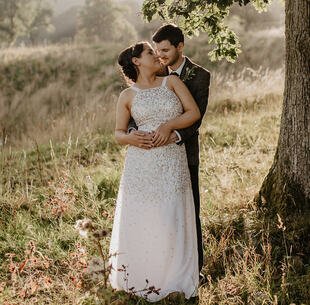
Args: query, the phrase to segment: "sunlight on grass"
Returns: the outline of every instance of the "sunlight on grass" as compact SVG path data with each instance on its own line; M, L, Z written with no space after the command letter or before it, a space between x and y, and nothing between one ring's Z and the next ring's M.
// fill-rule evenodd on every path
M1 82L6 84L3 103L1 118L10 114L3 130L0 163L1 176L0 193L0 304L149 304L143 300L134 298L124 292L115 292L103 283L102 273L89 269L100 257L97 243L88 238L81 238L73 227L78 220L88 218L100 230L104 230L108 235L98 240L103 253L107 253L112 225L117 191L126 149L115 144L112 131L114 124L114 105L121 85L113 63L107 64L109 73L104 76L94 68L104 59L100 56L101 48L69 47L65 48L40 48L23 50L12 50L7 54L0 54L5 63L0 68L1 72L9 67L16 72L18 61L23 61L23 69L29 66L30 58L36 61L35 66L42 75L32 74L36 78L27 80L20 78L23 90L14 89L15 79L8 77ZM261 241L261 254L254 249L252 232L255 226L255 209L252 201L271 165L277 142L283 86L283 69L275 70L244 71L233 78L214 74L208 111L200 131L201 148L200 185L202 199L201 208L205 253L203 272L207 277L207 282L199 288L200 304L279 304L271 283L270 245L267 237ZM70 76L60 65L57 69L58 77L52 76L51 67L61 59L63 52L69 53L64 61L73 63L80 59L80 67ZM180 295L170 300L166 299L156 304L198 304L196 300L187 303ZM47 84L35 88L40 77L48 77ZM97 57L88 63L89 52L95 52ZM43 64L49 55L52 64L46 68Z

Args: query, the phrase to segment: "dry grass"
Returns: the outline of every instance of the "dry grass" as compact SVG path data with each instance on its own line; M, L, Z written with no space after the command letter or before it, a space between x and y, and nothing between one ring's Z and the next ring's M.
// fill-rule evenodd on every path
M283 93L283 85L284 67L276 70L263 69L261 66L258 70L254 70L250 68L245 68L240 72L236 73L236 75L230 74L225 74L217 73L212 75L212 84L210 92L210 100L212 101L210 104L209 110L213 111L224 106L228 109L236 109L236 107L246 107L244 108L254 107L270 97L270 103L274 99L279 98Z
M2 144L5 140L7 144L26 148L27 143L46 143L51 139L60 141L69 137L92 132L99 129L110 132L113 126L114 112L114 106L117 97L115 92L121 85L120 79L116 71L115 60L117 46L95 46L72 45L68 46L41 47L31 49L23 48L11 49L0 52L0 83L1 87L0 96L0 127L2 131Z
M54 141L65 141L69 138L97 132L111 132L114 125L115 105L119 91L123 84L115 66L117 50L121 48L116 45L95 46L75 45L8 49L0 51L0 83L1 87L0 96L0 112L1 144L17 147L29 147L35 143L47 143L50 139ZM216 111L217 107L228 108L225 111L239 107L251 107L267 96L278 96L282 95L283 79L283 69L272 71L261 68L257 70L245 69L235 75L223 75L215 72L212 76L211 93L209 111Z
M55 130L39 128L33 136L38 145L26 138L14 142L22 149L10 149L9 141L2 147L0 165L1 174L0 195L0 304L148 304L144 300L129 298L126 294L113 292L111 288L105 287L102 274L93 270L99 259L98 240L80 238L74 228L76 221L83 218L90 218L95 225L109 234L99 241L104 254L108 250L109 238L113 220L114 206L125 150L115 144L111 133L101 131L104 121L112 128L114 107L102 108L101 98L106 95L107 104L117 96L117 88L107 87L99 94L89 82L87 87L90 91L85 94L83 80L89 79L82 72L71 88L62 85L63 77L31 93L29 101L36 97L26 117L20 116L20 121L30 125L36 114L38 104L48 91L53 106L65 96L81 106L76 112L70 103L66 109L67 116L54 116L58 126ZM201 151L200 182L202 198L201 210L205 251L205 261L203 270L209 281L199 288L200 304L220 304L224 305L249 304L280 304L289 299L287 266L283 267L282 286L273 286L269 236L265 236L259 243L259 250L255 238L255 210L252 200L271 164L276 146L281 108L283 70L273 71L245 71L234 79L215 75L213 79L210 104L201 131ZM187 303L181 298L174 300L165 300L157 304L198 304L198 302ZM43 122L49 119L49 113L43 111L39 117ZM18 97L26 96L27 89L13 93ZM96 117L88 120L82 110L88 111L88 118ZM98 76L93 75L94 85ZM33 120L33 129L38 122ZM24 133L33 130L31 126ZM26 88L35 82L30 81Z
M3 177L1 195L2 210L0 226L7 229L1 231L1 272L2 302L8 304L95 304L106 301L105 305L118 298L120 304L136 304L137 300L128 300L125 295L118 295L100 285L98 281L88 275L86 265L99 254L94 244L88 239L80 239L74 231L74 223L79 219L88 217L101 228L111 230L115 198L125 150L119 150L111 138L103 138L99 135L81 138L77 144L75 138L70 139L73 144L61 145L54 143L22 152L3 152L1 166ZM251 201L271 163L275 147L280 109L280 99L266 102L262 101L255 109L220 112L210 112L205 119L201 134L202 149L201 164L202 217L205 246L205 258L204 273L209 276L209 282L200 288L200 304L276 304L269 281L271 271L267 272L268 264L268 250L265 256L258 255L245 239L247 225L245 221L252 211ZM102 249L107 250L109 238L102 240ZM182 300L169 302L159 304L186 304ZM35 250L29 253L30 245L35 245ZM36 259L40 259L36 265L32 262ZM263 244L268 249L268 240ZM147 304L139 300L140 304Z

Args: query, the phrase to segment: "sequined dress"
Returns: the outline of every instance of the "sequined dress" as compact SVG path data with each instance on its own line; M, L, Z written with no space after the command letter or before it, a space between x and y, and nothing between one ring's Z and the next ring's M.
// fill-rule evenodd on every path
M110 248L112 270L109 279L112 287L118 290L130 291L153 302L160 300L172 292L176 291L183 292L187 298L197 295L198 280L199 276L195 216L194 204L189 173L184 145L177 145L173 143L165 146L146 150L132 146L129 146L127 151L117 199ZM159 87L146 89L139 89L132 85L132 90L137 91L132 104L131 113L139 129L145 131L153 131L161 124L182 114L183 110L182 105L175 93L166 86L166 76Z

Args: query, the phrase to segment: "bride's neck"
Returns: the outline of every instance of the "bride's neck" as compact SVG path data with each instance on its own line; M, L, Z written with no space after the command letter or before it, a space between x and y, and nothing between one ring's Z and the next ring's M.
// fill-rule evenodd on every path
M140 71L140 72L137 79L136 83L147 86L152 85L153 85L156 80L156 74L152 72L153 73L148 73L144 71Z

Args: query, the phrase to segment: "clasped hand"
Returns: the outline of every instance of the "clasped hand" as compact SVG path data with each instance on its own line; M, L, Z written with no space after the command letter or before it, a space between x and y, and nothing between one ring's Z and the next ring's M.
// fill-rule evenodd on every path
M167 144L174 143L176 140L176 136L174 132L165 124L161 124L155 131L149 132L135 130L135 131L130 132L129 137L129 144L140 148L146 149L150 149L156 147L162 146Z
M155 131L153 138L153 142L155 147L158 147L167 144L167 141L168 143L172 131L170 127L166 124L161 124Z

